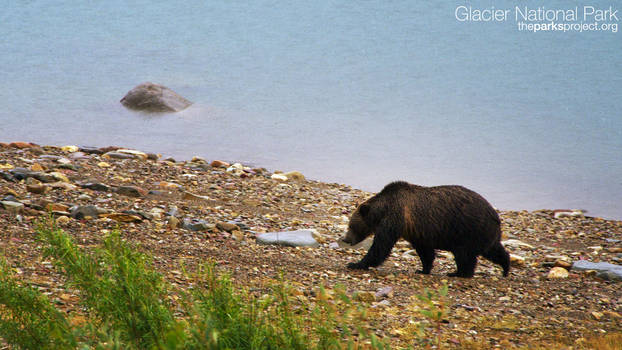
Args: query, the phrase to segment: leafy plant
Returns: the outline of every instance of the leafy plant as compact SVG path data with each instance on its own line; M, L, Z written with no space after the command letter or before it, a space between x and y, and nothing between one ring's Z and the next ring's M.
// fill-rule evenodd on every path
M167 291L161 275L150 268L150 259L145 255L133 249L121 239L118 231L113 231L104 241L103 246L97 249L90 255L77 248L69 236L61 230L49 226L40 226L38 231L40 236L47 244L45 255L54 257L56 264L66 275L71 286L80 290L81 299L100 325L105 325L119 333L119 337L138 349L160 347L163 341L162 337L175 322L167 300Z
M194 281L194 287L187 291L173 289L153 267L150 258L120 238L120 232L113 232L105 238L101 246L91 251L78 248L69 235L48 222L39 226L38 231L46 255L52 257L55 264L66 277L68 285L78 290L81 303L86 310L85 319L79 326L71 323L40 292L29 286L20 284L5 261L0 261L0 339L9 346L25 349L209 349L354 349L362 348L384 349L389 347L363 326L366 314L366 307L354 305L342 287L337 287L330 293L321 286L313 299L296 298L293 288L282 278L268 288L268 293L259 298L243 289L235 288L229 275L216 273L214 263L206 263L189 276ZM182 296L179 305L173 305L168 300L172 291Z
M416 298L424 304L418 311L434 325L437 350L441 348L441 343L442 327L443 321L447 315L446 298L448 291L448 286L445 281L442 286L436 290L424 289L423 293L417 295Z
M16 278L6 260L0 258L0 335L6 342L14 345L18 348L27 349L73 349L76 345L76 339L67 320L61 312L54 308L45 295L31 287L18 284Z

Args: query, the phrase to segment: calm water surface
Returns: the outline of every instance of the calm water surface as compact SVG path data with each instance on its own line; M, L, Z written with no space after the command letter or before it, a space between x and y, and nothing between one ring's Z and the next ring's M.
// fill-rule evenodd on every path
M424 185L463 184L485 195L495 206L504 209L585 208L592 214L622 220L622 34L607 32L554 32L532 33L518 30L513 14L507 22L465 23L457 21L453 12L464 1L423 2L407 1L319 1L304 2L256 1L110 1L97 3L69 1L2 1L0 16L0 101L0 141L25 140L42 144L121 145L186 159L196 154L209 159L235 160L281 170L300 170L310 178L353 185L374 192L391 180L402 179ZM142 81L160 82L196 103L179 114L151 116L125 110L117 101L130 89ZM567 9L586 5L608 8L612 3L598 0L589 2L553 1L520 1L521 6ZM497 9L513 9L517 1L493 1ZM484 8L492 3L471 1L472 8Z

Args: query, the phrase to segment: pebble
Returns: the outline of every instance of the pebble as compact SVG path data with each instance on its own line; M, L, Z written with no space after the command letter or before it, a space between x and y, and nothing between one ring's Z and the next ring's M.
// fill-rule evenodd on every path
M592 312L591 313L592 317L597 320L599 320L605 315L601 312L594 311Z
M287 181L288 179L285 175L281 174L272 174L270 178L274 180L283 181Z
M62 173L58 172L52 172L48 174L52 176L53 176L55 180L68 183L71 181Z
M24 204L19 202L9 201L0 201L4 209L11 213L12 213L16 214L21 212L24 208Z
M115 192L118 194L133 197L142 197L146 196L148 192L146 190L136 186L121 186L117 188L116 188Z
M110 152L108 152L102 155L103 158L108 159L133 159L137 158L137 157L131 154L126 153L122 153L114 151Z
M384 287L377 290L375 294L375 297L379 299L384 298L390 298L393 296L394 292L393 287L387 286L388 287Z
M49 186L41 184L35 184L31 185L27 185L26 187L27 191L36 194L42 194L48 191L49 190Z
M79 149L79 147L72 145L68 145L66 146L62 146L61 149L63 151L71 153L77 152Z
M176 217L180 216L179 210L177 206L173 205L171 207L170 205L168 212L167 210L166 215Z
M148 159L148 155L145 153L140 151L129 149L119 149L115 151L118 153L129 155L133 158L144 160L146 160Z
M330 242L328 246L331 249L339 249L340 247L338 243L336 242Z
M183 200L205 201L209 200L209 197L207 196L198 195L185 191L184 190L182 197Z
M555 261L554 266L563 268L567 270L571 269L572 265L573 264L565 260L559 259Z
M242 164L238 163L235 163L226 168L226 172L234 172L243 170L243 168Z
M162 218L163 214L165 213L164 209L156 207L157 208L152 208L149 212L150 215L154 218L158 220Z
M86 154L83 152L77 152L70 154L70 156L69 157L74 160L83 160L90 159L90 156Z
M125 213L109 213L107 214L100 214L99 216L103 218L106 218L114 220L120 222L140 222L142 221L142 217Z
M77 186L70 183L62 182L53 182L48 184L50 185L49 186L53 188L60 188L68 191L73 190L74 190L78 187Z
M509 239L501 242L505 247L518 248L522 248L531 249L535 248L533 246L516 239Z
M11 142L9 145L9 147L17 148L22 149L29 148L38 147L38 145L32 143L26 142Z
M391 302L387 299L385 299L373 304L372 307L373 308L378 308L378 307L382 308L391 306Z
M570 217L578 217L583 216L583 211L579 210L555 210L554 213L554 218L559 219L559 218Z
M547 255L543 258L548 262L552 262L554 263L560 260L563 261L571 262L571 260L568 256L562 255Z
M60 225L64 225L68 224L71 220L68 216L61 215L63 216L57 216L55 220L56 224Z
M45 167L38 163L34 163L34 164L30 166L30 170L38 172L45 171L46 169Z
M547 276L548 279L563 279L568 277L569 276L569 272L565 268L559 267L553 267L549 272Z
M107 212L107 210L97 207L93 205L86 205L84 206L75 206L69 209L70 211L71 217L78 220L83 219L90 217L93 218L97 218L99 215Z
M107 168L111 167L111 164L110 164L106 162L102 161L102 162L97 163L97 166L101 168Z
M96 191L106 192L110 191L110 187L104 184L100 183L84 183L86 184L81 184L80 187L93 190Z
M170 182L165 181L161 181L158 185L159 188L164 189L173 190L182 189L182 186L178 184Z
M287 180L304 181L305 179L304 175L301 172L297 171L292 171L288 172L283 174L281 174L285 176Z
M2 201L13 202L19 202L16 197L18 195L14 193L11 193L2 198Z
M313 230L297 230L295 231L271 232L257 234L256 238L258 244L273 244L296 247L301 246L318 247L319 243L313 238Z
M238 231L241 229L235 224L224 222L218 222L216 225L217 228L222 231L230 232L231 233L233 231Z
M203 220L199 219L195 219L185 218L182 224L182 228L192 231L205 231L214 227L214 226Z
M526 261L524 257L514 254L510 253L510 264L515 267L524 267L526 263Z
M235 230L231 232L232 238L237 241L243 241L245 237L243 233L242 232L238 230Z
M213 167L220 168L227 168L231 165L228 163L223 161L217 160L213 160L210 165Z
M79 151L88 154L103 154L104 152L98 148L97 147L83 146L78 148Z
M174 229L178 227L180 221L174 216L168 216L167 219L167 225L170 229Z
M67 212L69 211L69 207L66 205L65 205L58 203L48 203L45 207L46 210L48 211Z
M371 303L376 301L375 293L370 292L366 291L360 291L356 293L354 299L358 301L361 301Z

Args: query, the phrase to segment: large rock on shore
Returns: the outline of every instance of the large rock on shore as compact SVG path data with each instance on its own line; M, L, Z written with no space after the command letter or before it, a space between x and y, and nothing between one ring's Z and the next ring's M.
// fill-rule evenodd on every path
M309 230L296 230L294 231L272 232L257 234L256 239L257 243L262 244L274 244L295 247L318 247L319 245L313 236L313 231Z
M126 108L149 112L178 112L185 109L192 104L192 103L168 88L162 85L146 82L137 86L128 92L120 101Z
M605 262L596 262L596 263L584 260L577 260L572 265L572 269L577 270L592 270L597 271L597 276L606 280L617 281L622 281L622 265L618 265Z

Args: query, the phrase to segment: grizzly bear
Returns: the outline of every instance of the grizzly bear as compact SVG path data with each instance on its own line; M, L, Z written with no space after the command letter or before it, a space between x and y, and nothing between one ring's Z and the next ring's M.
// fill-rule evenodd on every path
M351 269L365 269L377 266L384 262L399 239L403 238L410 243L416 251L422 263L422 269L418 273L429 274L435 257L435 249L445 250L453 253L458 270L448 276L470 277L474 275L477 259L480 255L503 268L503 275L508 276L510 265L509 255L500 242L501 234L500 219L494 208L481 196L475 192L464 187L454 185L430 187L419 186L400 181L388 184L380 192L361 204L351 216L347 233L342 240L352 245L359 243L371 234L375 234L372 245L366 255L361 261L346 265Z

